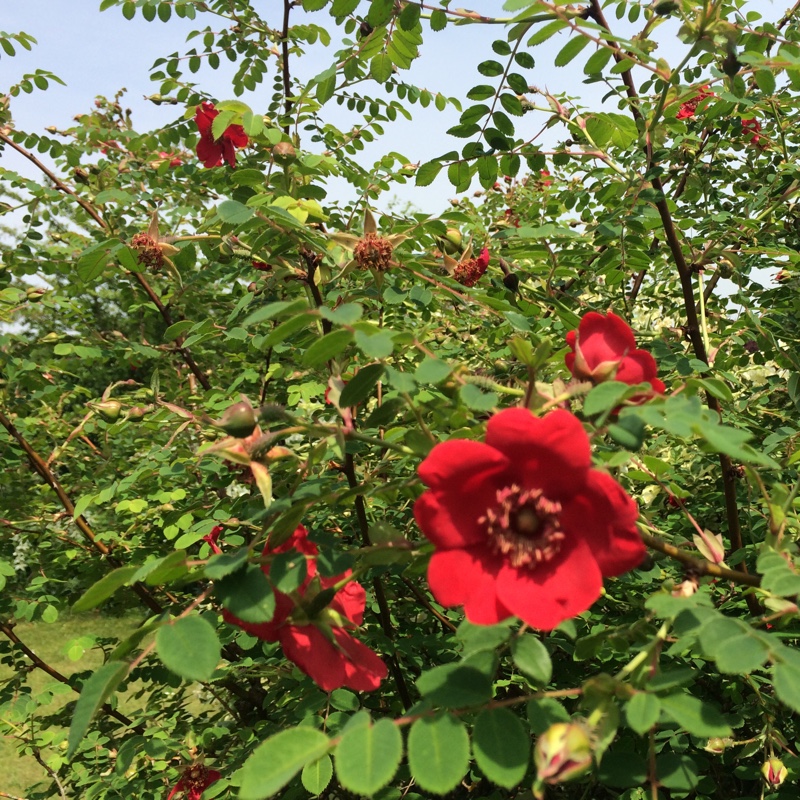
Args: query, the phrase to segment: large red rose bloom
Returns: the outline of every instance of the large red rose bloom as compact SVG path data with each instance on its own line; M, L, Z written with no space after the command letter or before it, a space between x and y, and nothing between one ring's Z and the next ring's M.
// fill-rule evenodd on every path
M603 577L618 575L640 564L645 550L634 524L638 515L636 504L612 477L591 467L590 442L579 420L567 411L557 410L540 419L524 408L503 410L489 420L485 442L452 440L436 445L419 469L419 476L428 487L413 508L418 525L436 549L431 559L427 578L435 598L445 606L463 605L467 619L477 624L493 624L515 615L533 627L548 630L587 609L600 595Z
M373 651L352 636L341 623L353 628L362 625L367 593L359 583L352 581L336 592L328 605L311 619L307 618L305 604L311 598L307 596L312 581L321 592L331 588L348 576L350 571L328 578L318 576L316 566L317 547L308 537L306 529L299 525L290 538L277 547L265 546L263 555L271 555L295 550L307 557L307 571L305 579L299 590L291 595L275 590L276 606L272 621L265 623L250 623L240 620L225 609L222 617L256 637L269 642L279 641L286 657L292 661L322 689L328 692L344 686L356 691L373 691L387 675L386 665ZM269 576L269 564L261 568Z
M199 800L206 788L221 778L221 774L215 770L207 768L200 764L196 764L187 768L181 778L172 789L168 795L166 800Z
M224 159L232 168L236 165L235 148L246 147L249 141L241 125L229 125L219 139L215 140L212 131L213 120L218 116L219 112L213 104L204 102L197 108L195 119L200 135L200 140L197 146L197 155L207 169L221 165Z
M653 356L645 350L637 349L633 332L624 320L611 312L606 315L595 312L588 312L582 318L577 331L570 331L566 336L566 341L572 352L565 355L565 364L575 378L599 383L611 379L632 385L649 382L654 392L663 393L665 389L664 383L656 378L657 366Z

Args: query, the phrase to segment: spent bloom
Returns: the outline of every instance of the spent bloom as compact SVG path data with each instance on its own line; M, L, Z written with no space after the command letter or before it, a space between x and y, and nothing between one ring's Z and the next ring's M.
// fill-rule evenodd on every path
M352 260L344 268L341 274L345 274L355 267L364 270L370 270L378 282L382 281L383 273L390 269L396 263L393 259L394 248L407 239L405 234L394 234L386 236L379 233L375 219L370 210L366 208L364 218L363 233L361 237L348 233L333 233L331 237L337 244L353 252Z
M233 168L236 163L235 148L242 148L248 145L249 140L241 125L229 125L218 139L215 139L212 130L213 122L220 112L212 103L205 102L197 107L195 119L200 135L200 140L197 146L197 156L207 168L215 167L223 164L223 159Z
M207 768L201 764L195 764L188 767L167 796L166 800L199 800L206 788L221 778L221 774L215 770Z
M515 615L534 628L549 630L589 608L601 593L603 577L619 575L641 563L645 550L635 525L638 514L636 503L611 476L591 467L590 442L579 420L567 410L556 410L539 419L524 407L501 410L488 421L485 441L451 440L436 445L419 468L419 477L429 487L416 502L413 513L421 530L436 548L428 567L428 580L432 593L443 606L463 605L467 619L476 624L494 624Z
M649 382L654 392L661 394L665 389L663 382L656 378L657 366L653 356L645 350L637 349L633 332L624 320L611 312L606 315L595 312L588 312L581 319L578 329L568 332L566 341L572 351L565 356L566 366L575 378L596 383L614 380L632 385Z
M444 259L445 268L450 276L466 287L473 287L486 272L490 259L488 247L483 247L477 258L472 256L472 247L468 246L458 261L445 254Z
M687 101L681 104L679 110L676 115L676 119L680 120L685 119L693 118L697 108L700 103L707 98L716 96L713 92L709 91L708 85L704 85L699 88L699 93Z
M336 576L326 578L318 574L316 564L317 546L309 540L306 529L301 524L289 539L274 548L267 542L262 555L267 556L293 551L306 560L306 577L298 589L288 594L274 589L276 605L271 622L249 623L238 619L228 611L222 612L225 619L264 641L280 643L286 657L292 661L324 691L329 692L344 686L355 691L376 690L387 673L386 665L373 651L352 636L349 630L361 626L366 603L366 592L358 582L345 580L351 575L350 570ZM271 566L267 563L262 566L263 573L269 576Z

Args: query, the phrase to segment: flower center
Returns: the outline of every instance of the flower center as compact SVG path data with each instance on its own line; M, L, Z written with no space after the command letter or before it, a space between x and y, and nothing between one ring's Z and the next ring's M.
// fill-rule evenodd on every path
M550 560L558 554L565 536L560 527L561 504L545 497L540 489L523 489L513 483L508 487L498 490L496 494L496 505L488 509L478 522L485 525L493 550L508 557L513 567L535 567Z
M132 238L130 244L131 248L137 251L137 262L158 272L164 264L164 256L156 241L149 235L145 233L139 233Z
M486 265L478 258L471 258L459 263L453 272L453 276L458 282L467 287L473 287L486 271Z
M382 272L388 270L391 265L391 260L393 249L391 244L387 239L369 231L359 240L354 249L354 260L361 269L374 269Z

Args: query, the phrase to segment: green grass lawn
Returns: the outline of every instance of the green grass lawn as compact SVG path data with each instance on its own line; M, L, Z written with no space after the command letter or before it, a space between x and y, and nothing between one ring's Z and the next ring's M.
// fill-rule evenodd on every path
M18 637L45 662L67 677L74 673L96 668L104 662L101 648L91 646L89 639L124 639L140 624L140 616L108 617L95 613L82 614L65 614L52 624L41 622L19 624L13 629ZM11 737L6 736L0 740L0 791L15 797L24 797L27 788L39 781L48 780L46 772L33 757L20 756ZM34 668L26 679L35 694L57 681L43 671ZM46 709L53 711L75 699L78 695L70 690L56 695ZM68 655L69 643L87 636L85 651L80 655L80 645L75 646ZM8 666L0 665L0 681L6 681L13 674ZM43 749L42 755L46 761L47 755Z

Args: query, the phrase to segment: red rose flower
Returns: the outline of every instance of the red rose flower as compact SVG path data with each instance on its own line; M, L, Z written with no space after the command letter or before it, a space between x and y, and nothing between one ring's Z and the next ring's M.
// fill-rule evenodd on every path
M615 380L632 385L648 381L654 392L663 393L665 389L664 383L655 377L657 372L656 362L651 354L644 350L637 349L633 332L624 320L611 312L605 315L595 312L588 312L581 319L578 330L569 331L565 339L572 351L565 356L566 366L575 378L599 383L609 380Z
M548 630L589 608L601 593L603 576L619 575L640 563L645 551L635 525L638 513L636 504L612 477L591 467L590 442L579 420L569 412L560 409L538 419L526 409L513 407L496 414L489 420L485 441L452 440L436 445L419 468L419 476L429 488L416 502L414 512L419 527L436 548L427 571L430 587L438 602L446 606L463 605L467 619L476 624L495 624L513 615L536 628Z
M676 119L680 120L694 117L697 107L702 101L710 97L717 96L712 92L708 91L708 85L700 87L699 92L696 96L681 104L679 110L676 115Z
M359 583L351 580L336 592L323 609L313 609L313 602L319 593L332 588L350 575L350 570L337 576L326 578L318 575L316 565L317 546L307 538L307 530L301 524L287 541L276 547L265 546L263 555L273 555L294 550L307 557L307 572L305 580L297 591L289 595L275 589L276 607L272 621L264 623L246 623L224 610L223 617L252 635L269 642L279 641L285 655L326 692L345 686L355 691L373 691L388 674L386 665L371 649L351 636L345 627L356 627L362 624L367 594ZM265 575L269 576L269 564L261 567Z
M207 768L200 764L196 764L187 768L179 781L171 790L166 799L179 798L183 800L200 800L204 790L213 783L221 778L221 774L215 770Z
M195 118L200 134L200 140L197 146L197 155L207 169L221 165L224 159L232 168L236 165L235 149L247 146L249 140L241 125L229 125L225 130L220 138L215 140L212 131L213 120L220 114L213 104L203 102L197 109Z
M766 149L767 145L761 142L763 137L760 136L761 126L756 118L741 119L742 130L745 135L753 134L749 139L749 143L754 145L761 149Z
M545 169L540 170L540 176L539 183L544 187L548 187L553 184L553 180L549 171Z

